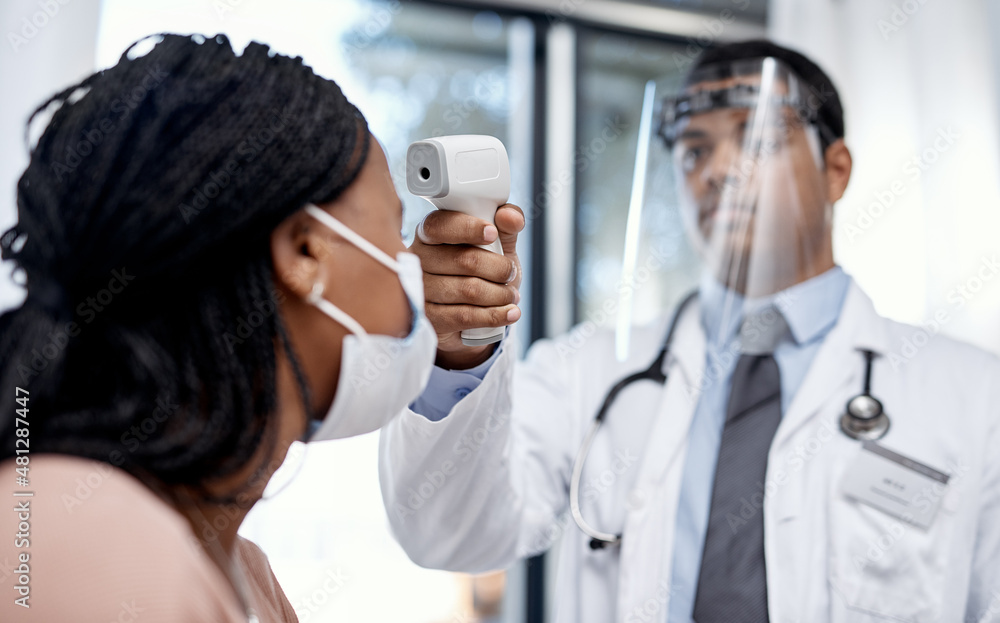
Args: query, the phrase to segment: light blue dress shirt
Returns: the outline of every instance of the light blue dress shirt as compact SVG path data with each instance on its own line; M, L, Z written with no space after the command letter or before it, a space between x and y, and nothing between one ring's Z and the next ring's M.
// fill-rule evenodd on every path
M770 297L745 301L716 282L705 280L700 287L701 322L708 339L706 357L707 384L700 397L690 428L676 521L668 623L686 623L691 622L710 507L717 458L723 430L732 374L740 354L737 337L743 315L727 313L723 309L743 309L750 312L773 306L781 312L789 328L789 335L779 343L773 354L780 372L782 415L798 390L824 338L839 317L850 281L849 277L837 266L823 273Z
M730 309L754 311L773 306L781 311L791 333L776 348L774 354L781 376L783 413L798 390L824 338L839 318L850 280L840 267L835 267L820 275L769 297L745 301L713 280L704 280L699 289L702 327L708 337L706 352L706 386L702 393L691 424L677 515L671 588L672 592L667 623L689 623L691 619L710 507L713 482L732 374L739 357L739 345L736 339L743 315L725 312ZM461 399L477 388L504 346L502 342L489 360L470 370L454 371L434 367L425 392L410 406L414 411L433 421L443 419Z
M488 360L473 368L464 370L447 370L437 366L433 366L428 384L423 393L409 406L413 411L432 421L438 421L444 418L458 402L478 387L495 360L499 357L509 333L508 328L503 339Z

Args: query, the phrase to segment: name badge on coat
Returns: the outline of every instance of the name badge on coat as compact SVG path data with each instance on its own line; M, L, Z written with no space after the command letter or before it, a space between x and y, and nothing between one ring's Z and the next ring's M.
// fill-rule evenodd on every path
M869 505L889 515L923 529L930 528L943 498L950 476L919 462L892 451L873 441L865 441L856 459L844 475L842 490L845 495L858 501Z

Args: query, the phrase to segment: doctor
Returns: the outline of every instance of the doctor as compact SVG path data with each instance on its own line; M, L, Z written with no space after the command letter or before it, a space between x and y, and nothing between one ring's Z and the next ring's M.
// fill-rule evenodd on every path
M1000 621L1000 366L993 356L952 340L879 317L865 293L833 262L832 206L843 194L852 171L839 97L823 71L804 56L768 42L754 40L706 51L680 88L661 100L654 129L670 163L658 179L673 180L691 240L703 258L705 271L698 293L658 325L634 331L628 361L617 362L611 333L542 340L518 364L509 347L462 348L457 333L508 313L516 255L492 256L466 245L483 243L483 223L462 214L434 212L424 222L412 250L423 257L429 316L440 338L437 365L424 395L382 433L380 466L384 499L397 538L412 559L424 566L470 572L500 569L547 549L561 537L556 600L559 622L653 622ZM523 220L507 206L498 212L497 225L509 251Z

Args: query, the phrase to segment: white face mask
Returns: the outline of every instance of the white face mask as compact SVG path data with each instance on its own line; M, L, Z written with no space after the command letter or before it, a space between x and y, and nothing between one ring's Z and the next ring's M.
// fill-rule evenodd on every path
M314 205L308 205L305 211L379 262L396 272L411 306L414 321L409 335L404 338L368 334L356 320L322 297L323 287L318 281L306 300L351 332L343 341L340 373L336 396L324 420L311 422L308 441L318 441L356 436L377 430L392 420L421 394L428 381L434 363L438 336L424 314L423 275L418 256L407 252L398 253L396 260L327 213Z

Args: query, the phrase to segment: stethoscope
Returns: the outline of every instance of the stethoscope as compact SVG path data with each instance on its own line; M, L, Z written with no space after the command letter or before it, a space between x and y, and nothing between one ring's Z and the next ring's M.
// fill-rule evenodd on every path
M645 369L627 376L616 383L607 394L574 461L570 487L570 508L573 519L581 531L590 538L589 546L593 551L620 544L622 535L600 531L589 524L582 515L580 504L580 483L584 466L594 440L614 401L622 390L634 382L648 380L664 386L667 378L664 366L679 318L697 295L696 291L686 296L675 311L662 347L650 365ZM879 439L888 432L890 421L881 402L871 394L872 363L876 355L872 350L862 349L859 351L864 355L866 368L863 392L848 401L844 413L840 419L840 427L843 433L854 439L868 441Z

